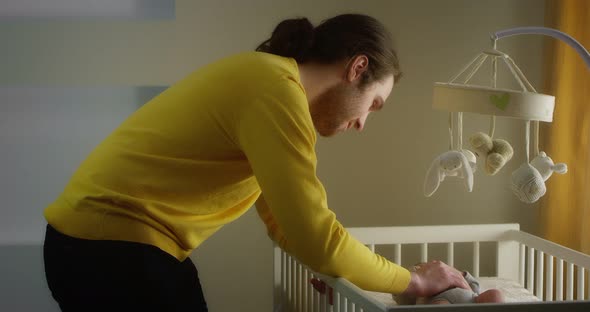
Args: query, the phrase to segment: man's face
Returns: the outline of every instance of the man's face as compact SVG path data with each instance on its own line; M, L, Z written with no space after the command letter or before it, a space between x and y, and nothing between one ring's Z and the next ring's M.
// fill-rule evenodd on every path
M315 127L320 135L328 137L347 130L353 127L359 131L362 131L369 113L380 110L391 92L394 83L393 74L380 81L373 82L361 88L359 86L359 81L349 82L343 81L319 95L315 103L310 106L312 119Z

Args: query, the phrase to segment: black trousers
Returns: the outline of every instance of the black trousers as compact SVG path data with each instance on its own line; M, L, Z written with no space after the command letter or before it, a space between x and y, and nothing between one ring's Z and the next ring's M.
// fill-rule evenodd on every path
M189 258L181 262L174 257L154 246L132 242L99 240L88 240L75 238L62 234L49 225L47 225L44 247L44 258L46 278L53 297L59 304L62 311L191 311L195 312L208 311L199 280L197 269Z

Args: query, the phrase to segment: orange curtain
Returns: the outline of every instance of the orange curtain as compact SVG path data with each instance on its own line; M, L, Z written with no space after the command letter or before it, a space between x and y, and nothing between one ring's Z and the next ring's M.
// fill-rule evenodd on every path
M553 123L545 123L542 127L543 148L554 161L567 163L569 171L564 175L554 174L547 182L547 192L540 204L541 230L544 237L550 240L590 255L590 70L574 49L559 40L547 37L547 47L545 55L545 93L556 96L556 103ZM590 50L590 0L546 0L546 26L557 29L570 35Z

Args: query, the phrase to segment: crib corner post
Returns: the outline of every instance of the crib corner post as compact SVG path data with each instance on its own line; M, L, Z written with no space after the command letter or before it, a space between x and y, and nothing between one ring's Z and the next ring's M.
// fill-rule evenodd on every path
M520 244L516 241L510 240L508 241L498 241L497 254L496 267L497 265L497 277L502 278L506 278L515 281L519 281L519 268Z

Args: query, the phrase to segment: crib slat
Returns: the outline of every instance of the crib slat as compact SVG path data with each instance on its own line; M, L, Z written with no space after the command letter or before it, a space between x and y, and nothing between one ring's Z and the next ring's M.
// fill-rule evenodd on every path
M533 272L534 268L534 248L528 247L527 266L527 278L526 287L531 293L533 292L534 278Z
M296 306L296 263L294 258L290 256L290 295L291 307L295 308Z
M307 306L308 296L308 292L309 288L311 285L311 283L309 279L309 271L304 265L303 267L303 274L301 284L302 282L301 293L302 291L301 298L301 304L302 312L307 312L308 310Z
M577 266L577 293L576 300L584 300L584 285L585 287L584 278L584 271L585 271L583 267Z
M286 290L287 292L286 285L286 253L283 251L281 251L281 302L283 305L286 304Z
M544 254L541 250L537 250L537 255L536 276L536 281L535 294L539 299L543 300L543 280Z
M300 265L298 261L294 258L293 259L293 291L294 301L293 305L297 311L300 311L300 307L299 302L301 295L300 290L299 292L300 283L301 279L299 275L299 267Z
M394 245L395 249L395 257L394 262L399 265L401 266L402 265L401 261L402 253L401 244L396 244Z
M315 292L311 283L311 279L315 278L314 277L313 271L310 271L309 273L308 288L308 310L309 312L313 312L316 311L314 307L314 304Z
M310 312L317 311L315 310L314 309L314 299L317 292L316 292L311 283L311 279L315 277L314 276L313 271L310 271L309 275L308 286L308 311Z
M566 296L566 300L573 300L573 292L574 286L573 288L574 272L573 274L574 268L573 263L568 263L567 268L567 279Z
M347 300L347 312L355 312L354 308L354 304L349 300Z
M303 305L303 312L307 312L311 311L309 294L310 296L310 290L312 286L310 282L310 273L308 269L304 267L304 284Z
M306 309L306 294L307 286L308 282L306 274L307 274L307 268L302 265L301 266L301 282L300 289L301 287L300 307L300 311L304 312Z
M347 312L347 300L345 296L341 295L339 299L339 304L340 310L337 312Z
M275 245L273 245L273 307L280 306L281 302L281 294L282 290L281 281L281 256L282 250Z
M292 308L292 304L291 299L292 301L291 290L291 273L290 275L291 269L291 258L287 253L286 258L286 292L287 302L290 309Z
M319 292L314 289L313 294L313 310L311 310L315 312L319 312L321 311L320 307L321 307L320 303L321 304L320 300L321 296ZM315 275L314 278L316 278Z
M563 299L563 259L557 259L556 278L556 301L562 301Z
M289 309L293 310L293 275L291 271L292 261L293 260L290 255L287 255L287 301L289 304Z
M319 307L318 311L325 312L326 312L326 296L321 294L320 293Z
M519 267L519 279L520 283L524 288L525 284L525 267L526 247L524 244L520 244L520 248Z
M315 312L319 312L317 305L319 300L318 301L319 296L318 298L319 293L313 288L313 284L312 287L308 290L312 293L310 295L311 303L311 307L310 311ZM311 276L311 278L317 278L314 276L316 275L312 273Z
M295 258L292 257L292 268L291 272L292 278L291 282L293 307L297 308L297 266L298 264Z
M323 301L323 311L325 312L329 312L330 310L329 300L329 295L331 287L327 285L326 286L326 292L322 295Z
M473 260L473 274L475 278L479 277L479 273L480 269L479 265L480 263L480 243L478 242L473 242L474 253Z
M427 262L428 256L428 244L426 243L422 243L421 246L421 262Z
M288 304L290 309L293 309L293 297L292 290L293 292L292 281L292 258L289 254L287 257L287 286Z
M298 289L299 285L298 280L299 282L298 273L298 266L299 266L298 262L294 259L293 260L292 274L293 278L292 282L293 292L293 308L297 311L299 311L298 301L299 299Z
M297 262L297 302L296 307L297 311L302 311L303 309L303 292L302 290L304 286L303 281L303 268L301 264Z
M521 258L521 249L522 247L520 243L516 241L506 240L497 241L495 262L496 266L496 276L499 278L505 278L516 282L520 282L523 286L524 277L523 273L525 268L518 265L522 263L518 261L524 261L524 257Z
M312 284L311 286L310 271L305 267L303 267L303 312L307 312L311 311L309 303L310 303L309 297L310 295Z
M547 270L546 283L547 281L546 287L545 300L548 301L553 301L553 265L554 257L550 255L548 255L547 264Z
M451 242L447 244L447 264L452 267L454 266L454 243Z
M368 246L370 250L374 253L375 251L375 244L369 244Z

